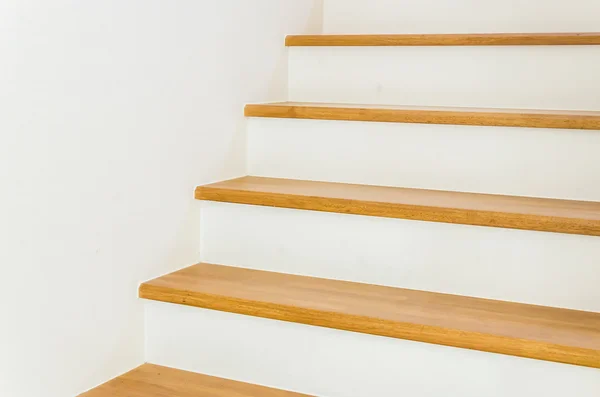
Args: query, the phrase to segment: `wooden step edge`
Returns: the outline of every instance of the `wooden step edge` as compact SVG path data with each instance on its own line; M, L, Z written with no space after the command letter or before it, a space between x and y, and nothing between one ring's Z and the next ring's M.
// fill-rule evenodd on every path
M394 34L372 35L290 35L286 37L285 43L287 47L296 46L500 46L541 45L600 45L600 33L596 32L588 33L505 33L471 34Z
M600 236L600 203L550 199L488 195L470 193L431 191L420 189L413 189L307 181L299 181L275 178L244 177L238 179L197 187L195 191L195 198L201 200L305 210L412 220L537 231L596 236ZM516 199L522 203L517 206L523 208L522 212L515 211L514 205L510 204L507 210L490 210L475 208L460 208L456 206L443 206L445 197L441 197L439 206L404 203L396 200L384 201L391 197L395 197L397 192L405 192L421 194L424 199L438 195L445 195L454 202L462 200L498 200L500 204ZM554 206L574 204L574 209L555 213L549 212ZM380 196L380 201L356 198L366 193L372 196ZM283 185L279 192L268 188L260 189L262 184L269 185ZM328 193L332 188L339 192L347 188L347 198L340 193L335 196ZM531 212L530 208L541 209L542 213Z
M276 103L274 104L249 104L245 106L244 113L246 117L282 118L303 119L350 121L410 123L426 124L485 126L518 127L564 129L600 130L600 112L554 111L545 111L502 109L478 110L450 108L446 111L442 108L376 107L356 105L344 107L344 105L329 106L325 104L295 104Z
M600 330L591 336L589 330L580 331L585 325L572 320L582 318L600 325L600 314L466 297L339 281L206 264L199 264L141 285L139 291L140 298L257 317L421 342L589 367L600 368ZM479 332L464 328L427 324L428 319L421 322L394 320L402 302L412 299L404 294L422 294L428 296L422 299L425 305L440 299L448 299L450 303L440 318L442 323L455 321L447 319L448 315L471 316L471 323L477 323L477 317L488 326L490 321L497 321L501 329L512 320L502 320L503 313L498 314L498 306L505 306L518 313L514 317L523 322L523 337L517 337L489 332ZM574 339L580 333L582 337L590 339L589 344L598 348L581 347L564 343L553 343L536 338L538 331L536 324L552 321L552 312L557 313L556 330L564 334L566 325L564 318L570 318L572 333L567 339ZM356 314L354 308L370 303L374 315ZM219 283L219 279L224 280L220 293L214 293L215 288L205 287L205 284ZM436 311L429 313L427 306L418 312L427 319L430 314L440 316ZM342 302L348 307L337 310L330 308L337 306L332 302ZM469 302L466 307L453 306L452 300L460 302ZM188 277L188 283L178 287L182 277ZM253 290L250 294L243 289L248 282ZM209 275L204 281L202 274L206 267ZM275 288L269 279L277 276ZM316 295L304 305L304 299L311 299L311 293ZM230 277L237 272L242 273L240 277ZM324 291L332 293L329 299ZM266 280L261 289L261 279ZM314 301L328 302L320 305ZM197 287L191 287L190 283L195 283ZM486 313L493 320L486 319ZM256 291L264 296L259 298ZM540 333L548 332L547 327Z
M126 397L137 396L150 397L181 396L242 397L310 397L310 396L221 378L150 364L145 364L133 370L91 390L80 395L79 397Z

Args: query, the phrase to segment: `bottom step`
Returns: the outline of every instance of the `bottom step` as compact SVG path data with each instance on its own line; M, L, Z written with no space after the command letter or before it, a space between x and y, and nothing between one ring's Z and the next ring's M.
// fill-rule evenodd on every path
M82 397L205 397L289 397L308 397L307 395L284 391L200 374L149 364L145 364L79 396Z
M140 288L140 297L160 301L317 326L483 351L585 366L600 368L600 313L587 312L404 289L231 267L201 263L142 284Z
M147 301L145 305L146 329L146 356L148 361L158 364L221 377L324 397L532 397L600 397L600 371L597 369L515 357L357 333L216 311L181 305Z

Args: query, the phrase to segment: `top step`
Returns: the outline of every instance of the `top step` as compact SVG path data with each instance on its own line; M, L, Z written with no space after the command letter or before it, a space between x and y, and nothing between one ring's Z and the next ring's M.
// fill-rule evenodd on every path
M290 35L286 37L286 46L507 46L530 45L600 45L600 32L593 32L589 33L499 33L477 34L402 34L380 35Z
M279 103L249 104L245 106L244 115L248 117L283 118L327 120L434 124L468 125L475 126L491 126L568 129L600 130L600 112L588 111L517 109L494 109L455 107L437 107L385 105L332 104L324 103L280 102Z

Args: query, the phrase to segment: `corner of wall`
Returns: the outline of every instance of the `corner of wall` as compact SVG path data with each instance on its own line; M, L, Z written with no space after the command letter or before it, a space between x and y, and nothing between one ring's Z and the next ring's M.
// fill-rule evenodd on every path
M325 4L325 0L314 0L313 9L310 17L311 19L311 24L313 28L310 33L315 34L322 34L324 31L324 20Z
M297 34L322 34L324 30L324 14L325 0L312 0L312 4L310 9L304 29ZM286 79L285 84L285 96L284 101L289 101L289 87L288 83L289 79L289 69L288 54L289 50L286 50L284 55L285 59Z

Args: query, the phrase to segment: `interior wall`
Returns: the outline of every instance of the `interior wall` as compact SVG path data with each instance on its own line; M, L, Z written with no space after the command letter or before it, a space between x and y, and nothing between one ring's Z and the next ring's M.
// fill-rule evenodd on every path
M600 2L595 0L526 0L340 0L326 0L324 12L324 32L332 34L378 34L445 33L564 32L591 32L600 31Z
M284 35L294 33L321 33L322 3L317 0L114 0L92 1L66 0L9 0L0 2L0 274L0 395L14 397L71 397L144 362L143 308L136 295L139 282L190 264L198 259L199 207L192 195L195 185L245 174L245 142L243 103L287 99L287 62Z

